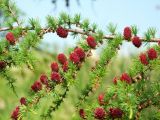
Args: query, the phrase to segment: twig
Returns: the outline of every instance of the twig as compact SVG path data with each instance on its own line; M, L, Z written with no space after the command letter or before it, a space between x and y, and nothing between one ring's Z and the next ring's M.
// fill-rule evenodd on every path
M79 33L77 34L85 35L89 35L89 33L82 31L84 30L78 29L65 29L68 30L70 32ZM149 41L146 40L148 39L141 37L140 36L140 40L144 42L159 42L160 40L160 38L153 38ZM104 34L103 39L106 39L111 40L115 38L115 35L111 35L107 34L109 35L105 35ZM8 31L8 30L17 28L17 26L12 28L6 27L0 28L0 32L4 31ZM50 31L54 32L54 30L50 28L44 28L40 29L45 32L42 33L52 32ZM27 30L25 29L31 30L35 30L30 28L29 29L24 27L23 27L22 30Z
M153 103L151 99L150 99L146 100L146 101L142 103L137 106L138 112L136 114L136 120L139 120L140 114L140 112L144 109L149 107L150 106L156 104L154 103ZM152 99L153 99L158 96L160 95L160 93L157 93L156 96L153 97ZM160 102L160 101L159 100L159 102Z

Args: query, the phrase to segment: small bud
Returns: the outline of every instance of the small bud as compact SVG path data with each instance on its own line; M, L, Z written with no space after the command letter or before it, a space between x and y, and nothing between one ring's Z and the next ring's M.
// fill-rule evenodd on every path
M132 36L132 32L130 27L125 27L124 30L123 34L124 36L125 41L126 40L130 40Z
M57 72L59 71L59 67L57 63L56 62L52 62L51 67L52 71Z
M6 34L6 40L12 45L14 45L16 41L13 33L11 32L10 32Z
M92 36L88 36L87 38L87 42L88 44L91 48L95 48L97 44L94 37Z
M27 104L25 96L24 98L23 96L20 100L21 105L26 105Z
M68 34L68 30L66 30L66 29L62 27L58 27L56 31L57 35L62 38L67 38Z

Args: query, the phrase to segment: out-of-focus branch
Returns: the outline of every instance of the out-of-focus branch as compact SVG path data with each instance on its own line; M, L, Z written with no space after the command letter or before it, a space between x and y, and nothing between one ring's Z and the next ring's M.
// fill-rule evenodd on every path
M144 102L138 105L137 110L138 108L138 112L136 114L136 120L139 120L140 114L140 112L144 109L149 107L150 106L156 104L154 103L153 103L151 99L149 99ZM151 98L153 99L159 96L160 94L160 93L158 93L154 96L156 97ZM160 104L160 101L159 102Z

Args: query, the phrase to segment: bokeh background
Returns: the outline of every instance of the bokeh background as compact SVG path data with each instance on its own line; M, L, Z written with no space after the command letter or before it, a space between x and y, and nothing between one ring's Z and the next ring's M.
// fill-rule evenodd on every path
M150 27L154 27L157 29L157 33L160 33L159 29L160 23L160 0L70 0L69 6L66 6L65 0L58 0L53 4L54 1L48 0L15 0L15 3L19 9L23 12L21 19L24 19L26 23L29 18L37 18L43 26L46 24L46 19L45 19L47 15L58 16L60 12L65 12L71 15L73 15L77 13L81 13L82 18L87 18L93 23L97 23L100 29L107 30L107 24L111 22L118 25L117 31L121 32L125 26L132 25L137 25L139 29L139 35L143 35L146 30ZM38 59L37 64L36 62L37 68L33 71L29 70L25 65L23 68L12 68L12 72L13 76L17 79L16 84L19 97L17 98L9 88L6 84L6 81L2 78L0 78L0 120L6 120L10 119L9 114L18 103L20 97L27 96L31 85L34 81L38 79L40 74L45 72L46 74L49 70L48 68L51 62L55 60L57 54L63 52L65 53L67 49L76 45L78 39L73 39L71 36L66 39L59 38L55 33L44 34L44 38L39 45L40 48L42 48L42 51L36 50L33 51ZM71 120L75 115L75 105L77 101L77 97L79 93L84 87L88 80L88 72L91 66L93 66L95 61L98 60L98 54L102 51L103 46L96 51L92 51L94 55L89 59L87 61L79 73L78 76L76 85L72 87L66 98L61 106L58 111L53 114L55 120ZM118 54L112 61L108 68L108 71L103 79L104 83L102 88L98 90L102 92L109 85L110 85L112 80L115 75L119 75L128 68L132 63L131 59L135 57L139 53L148 47L150 45L144 45L139 49L138 49L128 42L124 42ZM35 114L30 114L25 120L39 120L39 113L43 112L49 104L48 99L41 100L40 110ZM89 102L94 101L97 96L97 93L90 98ZM158 78L158 74L154 74L154 79ZM148 117L146 113L146 120L152 120ZM53 100L51 96L49 100ZM0 23L3 27L3 22ZM158 38L160 35L157 34Z

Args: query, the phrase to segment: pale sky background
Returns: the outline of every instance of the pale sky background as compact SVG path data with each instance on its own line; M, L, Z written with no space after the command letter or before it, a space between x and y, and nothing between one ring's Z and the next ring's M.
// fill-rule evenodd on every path
M64 0L58 0L57 4L57 8L55 9L53 4L51 4L51 0L15 0L17 5L26 15L25 17L26 19L31 18L38 18L43 25L45 24L45 17L48 15L57 16L60 12L64 11L69 14L72 15L79 13L81 14L82 18L88 18L93 24L94 22L98 24L99 28L103 29L103 32L106 28L107 24L111 22L117 24L118 26L118 31L122 32L124 27L126 26L133 25L137 25L140 29L139 35L140 34L141 35L146 31L148 27L156 27L158 31L159 35L157 33L157 37L160 37L160 9L158 10L157 11L156 7L160 6L160 0L97 0L94 2L90 0L80 0L81 5L79 6L77 5L76 0L69 0L71 1L70 8L66 8L65 5ZM73 40L73 38L69 37L66 39L59 38L57 35L53 34L48 34L50 35L45 35L43 42L51 44L57 44L59 47L59 52L62 52L63 50L62 48L66 46L66 45L71 46L75 46L75 44L77 40ZM126 55L141 51L142 48L140 49L135 48L131 43L126 43L125 41L122 48L119 53L121 55Z

